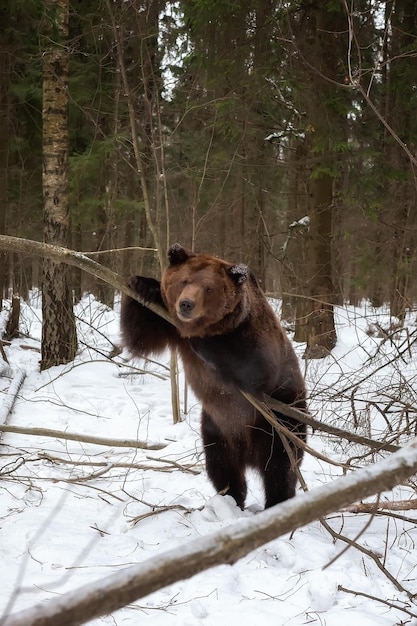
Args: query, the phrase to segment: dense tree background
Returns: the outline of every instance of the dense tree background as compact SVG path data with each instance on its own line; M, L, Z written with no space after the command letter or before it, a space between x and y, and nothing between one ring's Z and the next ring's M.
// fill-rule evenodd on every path
M334 346L333 305L368 298L374 304L390 303L392 315L400 320L416 298L416 275L417 5L413 0L370 1L317 0L313 3L272 0L183 0L173 3L158 0L104 1L71 0L69 6L69 33L65 50L69 58L68 89L70 247L98 254L94 258L125 275L142 272L157 275L163 265L167 244L177 240L190 247L251 264L267 292L283 295L283 316L296 324L296 339L306 341L309 353L317 357ZM42 62L45 51L45 10L49 3L38 0L4 1L0 37L0 232L43 240L42 169ZM18 291L24 296L41 281L38 260L11 254L1 258L0 295ZM85 290L94 292L103 302L112 303L112 290L73 270L70 279L75 299Z

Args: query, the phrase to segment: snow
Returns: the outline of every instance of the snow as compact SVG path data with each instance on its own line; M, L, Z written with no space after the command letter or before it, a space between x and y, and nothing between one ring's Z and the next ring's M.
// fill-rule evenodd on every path
M310 224L310 218L309 216L305 216L296 221L294 221L287 227L291 230L297 227L308 227Z
M30 306L22 305L22 331L26 336L4 347L13 372L27 372L7 424L28 428L46 428L116 440L107 446L53 437L3 433L0 463L1 533L0 612L3 616L61 596L173 550L185 551L193 541L219 531L244 527L262 520L263 496L258 477L251 474L246 510L241 511L231 498L215 495L204 471L204 460L199 433L199 405L189 391L185 406L181 374L183 422L172 424L168 354L158 364L131 360L126 352L110 361L106 356L119 340L118 303L113 312L87 296L77 307L80 350L74 363L39 372L41 324L40 302L35 293ZM327 626L417 624L417 608L404 591L399 590L369 555L354 548L345 551L346 541L334 540L318 520L252 551L233 565L221 565L171 585L111 614L88 622L94 626L114 625L133 626L147 619L155 626L225 626L239 621L240 626L323 624ZM392 436L397 429L405 433L397 443L403 444L414 434L417 383L415 317L410 315L405 329L380 337L375 329L389 327L389 315L364 303L361 307L337 308L338 344L329 358L307 362L300 360L306 374L312 414L317 418L376 439ZM407 591L416 593L416 515L411 511L396 512L397 517L383 515L353 514L343 511L325 518L334 531L364 546ZM339 464L350 458L352 468L378 460L376 453L363 459L364 448L315 433L310 436L309 445ZM301 468L309 489L330 484L344 473L343 467L307 455ZM407 500L415 497L411 484L380 495L385 500ZM157 450L116 446L117 440L133 439L166 446ZM0 404L4 399L11 381L6 368L0 378ZM305 346L294 345L300 357Z

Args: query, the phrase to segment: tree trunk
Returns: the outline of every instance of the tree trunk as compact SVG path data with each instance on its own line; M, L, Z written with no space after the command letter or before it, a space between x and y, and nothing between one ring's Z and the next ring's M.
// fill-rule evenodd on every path
M7 188L8 178L7 174L8 160L9 132L9 61L10 55L8 50L4 48L0 53L0 233L5 233L6 224L7 202ZM5 259L6 261L5 253L0 253L0 312L2 308L2 299L4 295L6 276L5 268L6 266Z
M403 322L406 312L410 307L409 289L413 276L411 268L412 255L415 248L416 183L417 169L415 165L410 159L399 142L388 140L385 146L388 164L391 168L391 181L386 209L391 229L392 253L390 295L391 315ZM390 18L391 33L388 47L391 60L388 66L387 101L387 120L405 145L415 146L416 140L415 111L415 80L408 79L415 76L416 68L415 54L410 54L410 50L415 51L417 8L415 0L396 0ZM397 199L392 207L392 197Z
M287 223L287 238L283 246L282 263L282 302L282 319L295 324L294 342L306 342L308 334L308 316L310 308L309 303L305 296L308 292L308 280L307 241L309 229L309 213L307 189L306 158L306 148L304 142L298 138L293 138L290 147L288 205L286 213Z
M68 32L69 0L45 0L44 8L45 32L45 47L42 54L43 64L43 192L44 214L44 242L67 247L70 231L68 168L68 52L65 44ZM72 298L68 283L68 270L66 266L45 259L43 267L42 298L42 311L43 315L41 369L69 362L75 357L77 346L76 328L72 304Z
M310 259L312 274L310 289L311 297L310 302L311 306L308 322L308 331L307 344L305 356L309 358L320 358L326 356L334 347L336 343L336 335L333 310L333 296L331 246L332 223L333 185L333 178L327 174L322 174L311 181L311 195L312 203L310 215Z
M301 92L306 113L305 126L305 139L307 151L306 182L310 200L308 260L309 288L305 307L310 309L303 312L307 323L307 345L305 354L306 358L320 358L327 355L336 343L336 336L333 307L334 299L331 246L333 229L333 182L340 173L337 163L337 153L334 147L343 140L344 134L342 130L346 122L342 97L334 83L338 81L340 69L339 57L346 49L345 35L346 31L345 16L342 8L330 9L327 2L319 0L313 4L307 5L294 21L295 43L300 61L300 77L309 87Z

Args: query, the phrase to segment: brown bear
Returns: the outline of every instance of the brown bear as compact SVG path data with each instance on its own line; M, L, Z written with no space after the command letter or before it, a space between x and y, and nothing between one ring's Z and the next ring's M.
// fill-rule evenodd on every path
M169 265L163 273L162 281L139 276L131 277L130 285L144 303L160 304L167 309L174 323L170 323L127 295L121 301L121 330L124 343L137 357L160 353L167 348L177 349L182 359L186 379L202 405L202 432L207 472L217 492L232 495L238 505L243 509L247 490L245 468L256 468L262 477L265 491L265 506L269 507L294 496L297 478L293 463L302 461L302 448L291 445L293 453L290 459L277 432L239 391L244 390L262 401L265 393L292 406L305 410L305 386L296 355L288 338L247 265L230 263L213 256L192 253L175 243L168 252ZM305 441L307 431L302 423L276 412L277 419Z

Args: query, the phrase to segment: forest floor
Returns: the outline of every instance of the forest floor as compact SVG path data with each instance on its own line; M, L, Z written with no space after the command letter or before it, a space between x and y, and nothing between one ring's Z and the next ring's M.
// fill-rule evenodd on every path
M52 599L135 564L256 515L263 507L263 495L257 475L250 475L247 508L242 512L229 497L216 496L205 474L199 427L200 407L189 392L185 407L182 393L183 422L173 425L167 355L160 363L131 361L125 352L111 361L107 356L119 339L118 306L112 311L86 296L77 307L80 349L75 363L39 373L41 322L40 302L34 295L30 306L22 304L21 337L5 348L10 367L0 375L0 406L6 395L11 373L26 373L7 424L27 428L43 428L115 439L131 439L164 444L163 450L144 450L27 434L3 433L0 461L0 617ZM345 510L326 517L327 524L343 538L335 540L319 520L256 549L233 565L221 565L162 589L114 613L88 622L93 625L212 626L253 626L318 624L329 626L417 624L417 604L411 598L417 591L417 510L354 514ZM306 363L301 357L305 346L295 345L308 384L310 409L315 418L380 440L401 434L400 443L415 435L417 403L416 315L409 315L405 328L391 333L388 312L364 306L336 308L338 342L330 357ZM317 432L309 436L309 444L331 462L306 454L301 471L309 489L332 481L344 473L342 465L350 459L351 468L378 460L377 454L361 458L367 449ZM416 497L413 480L379 496L381 502L404 501L404 509ZM356 543L346 550L346 538Z

